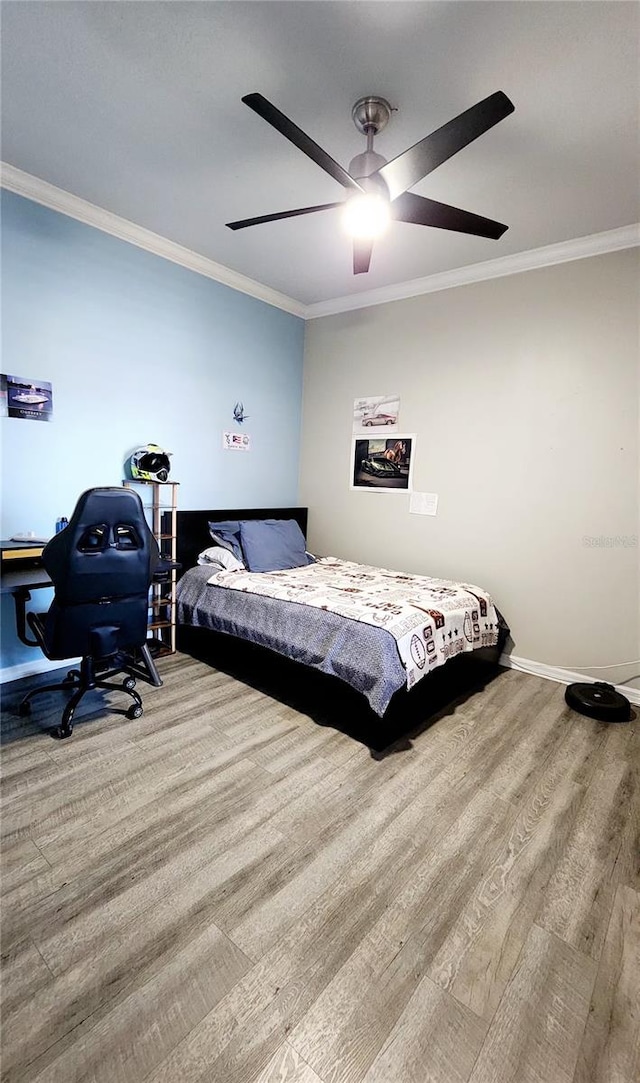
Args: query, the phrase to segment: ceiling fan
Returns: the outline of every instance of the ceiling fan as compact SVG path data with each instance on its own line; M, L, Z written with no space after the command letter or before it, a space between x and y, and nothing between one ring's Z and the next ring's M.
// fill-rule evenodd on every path
M367 273L369 269L374 239L381 234L389 219L450 230L498 240L508 227L502 223L408 192L411 188L441 164L514 111L514 105L503 92L498 91L479 102L424 138L389 162L373 150L373 139L386 125L393 109L384 98L373 96L361 98L353 106L352 117L357 129L367 137L367 149L352 160L347 171L293 122L262 95L256 92L245 96L241 100L294 144L349 192L345 201L295 209L227 223L228 228L236 230L259 224L344 206L345 223L353 238L353 274Z

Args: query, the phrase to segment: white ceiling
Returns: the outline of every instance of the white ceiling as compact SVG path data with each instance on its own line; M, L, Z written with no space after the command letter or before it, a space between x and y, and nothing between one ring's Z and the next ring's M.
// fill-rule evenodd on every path
M51 2L3 0L2 7L2 158L13 165L306 304L392 285L634 223L639 217L639 7L635 2L363 2L216 2ZM416 192L510 224L500 242L396 222L375 248L369 274L353 277L350 247L337 210L231 232L224 222L343 198L341 187L241 102L242 95L259 90L345 166L365 145L351 121L351 106L361 95L382 94L397 110L375 147L389 159L496 89L507 93L516 111L417 185Z

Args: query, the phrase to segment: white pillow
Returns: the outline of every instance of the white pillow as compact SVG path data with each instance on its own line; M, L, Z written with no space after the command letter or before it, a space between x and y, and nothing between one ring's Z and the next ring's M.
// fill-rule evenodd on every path
M214 565L221 569L229 571L242 570L246 567L231 551L220 546L214 546L207 549L200 553L197 561L198 565Z

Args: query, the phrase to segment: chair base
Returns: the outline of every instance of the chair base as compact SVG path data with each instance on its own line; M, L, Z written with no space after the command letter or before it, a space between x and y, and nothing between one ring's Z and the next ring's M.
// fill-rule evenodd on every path
M118 689L128 694L134 701L126 713L128 719L139 718L143 712L142 700L135 689L136 679L129 675L120 683L114 683L107 680L123 670L119 667L100 674L99 679L96 675L94 658L84 657L81 661L81 668L70 670L63 681L33 689L19 702L18 713L24 717L31 713L31 699L39 694L50 691L72 691L73 693L63 712L61 722L50 731L52 736L62 740L70 737L73 731L73 718L78 705L85 694L97 688L109 690Z

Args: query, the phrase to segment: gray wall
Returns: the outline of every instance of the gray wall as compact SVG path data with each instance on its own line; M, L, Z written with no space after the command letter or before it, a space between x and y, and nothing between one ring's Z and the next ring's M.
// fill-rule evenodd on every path
M513 654L550 665L584 669L638 657L638 401L639 395L638 252L629 250L311 321L306 328L300 499L310 507L310 546L316 551L394 568L475 582L488 588L513 629ZM409 496L348 489L353 398L399 392L401 431L417 434L413 489L439 493L437 517L409 514ZM602 672L600 677L616 681L630 677L637 669Z

